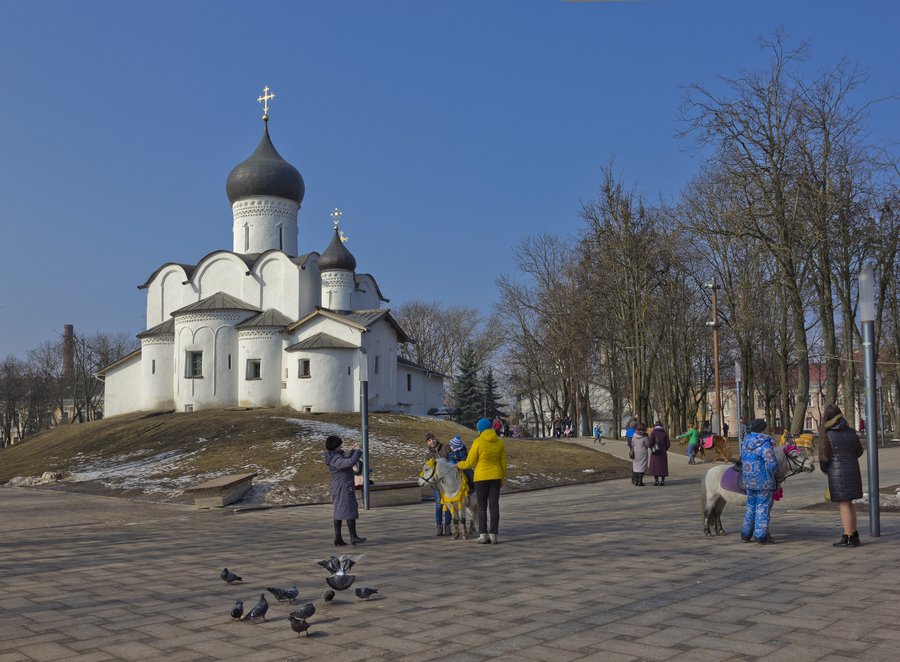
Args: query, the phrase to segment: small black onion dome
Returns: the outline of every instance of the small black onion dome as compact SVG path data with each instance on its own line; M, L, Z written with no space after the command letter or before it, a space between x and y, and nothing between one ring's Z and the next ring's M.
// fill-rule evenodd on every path
M342 270L355 271L357 263L355 258L344 245L340 238L338 229L336 226L334 237L328 247L321 255L318 261L319 272L338 269Z
M233 204L236 200L246 197L263 195L280 197L301 203L305 193L305 185L302 177L297 169L282 158L278 153L271 142L266 124L261 141L252 155L233 169L227 178L226 191L229 201Z

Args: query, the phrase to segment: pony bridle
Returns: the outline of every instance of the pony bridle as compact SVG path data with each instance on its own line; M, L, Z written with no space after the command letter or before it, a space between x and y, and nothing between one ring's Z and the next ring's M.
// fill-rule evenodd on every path
M786 445L784 451L784 455L786 467L790 472L776 482L780 483L788 477L801 473L804 469L804 461L799 461L792 455L795 453L800 453L795 445Z
M422 475L423 479L427 484L436 483L440 482L444 478L451 473L453 464L450 469L443 476L437 476L437 466L436 461L433 466L429 464L427 465L431 470L431 474L428 476Z

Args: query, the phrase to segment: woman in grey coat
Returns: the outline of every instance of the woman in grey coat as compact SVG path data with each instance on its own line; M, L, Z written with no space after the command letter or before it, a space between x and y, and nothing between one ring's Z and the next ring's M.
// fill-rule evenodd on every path
M354 546L367 540L358 536L356 530L356 519L358 519L358 506L355 493L353 468L362 455L358 444L354 442L350 454L346 456L341 448L343 440L337 436L329 436L326 441L325 462L331 473L332 477L330 487L331 496L334 507L334 518L335 546L343 546L347 544L343 539L341 531L342 521L346 519L350 536L350 543Z
M644 474L647 472L649 455L648 449L650 444L646 424L639 422L632 438L632 447L634 455L633 464L633 476L632 481L635 486L644 486L643 479Z
M819 435L819 452L820 470L828 475L830 500L839 506L844 532L839 542L833 544L837 547L855 547L860 545L856 513L853 501L863 497L863 489L858 457L862 456L864 451L857 432L848 425L837 405L832 403L826 407Z

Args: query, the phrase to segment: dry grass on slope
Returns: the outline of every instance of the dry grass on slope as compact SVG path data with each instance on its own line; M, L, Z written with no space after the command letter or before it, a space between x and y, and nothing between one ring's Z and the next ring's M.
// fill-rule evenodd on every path
M39 434L18 445L0 450L0 484L17 477L40 475L44 472L69 471L77 478L53 484L54 488L153 500L186 502L183 489L220 475L256 470L258 483L282 486L280 492L293 491L291 502L322 501L330 476L322 460L325 438L332 433L345 438L345 447L361 439L359 414L304 414L285 407L247 410L207 410L189 413L135 413L86 424L64 426ZM587 448L548 440L506 440L509 468L505 490L526 489L623 477L630 471L630 464ZM458 433L469 446L476 432L443 420L408 415L372 413L369 420L370 463L375 481L415 479L422 467L425 433L432 432L445 442Z

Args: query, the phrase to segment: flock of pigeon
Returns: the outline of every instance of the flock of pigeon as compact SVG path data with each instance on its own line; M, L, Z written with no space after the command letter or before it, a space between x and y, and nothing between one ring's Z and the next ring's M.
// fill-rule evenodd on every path
M324 605L330 605L336 595L335 591L347 590L354 582L357 576L349 574L350 569L365 555L354 556L342 555L338 557L333 556L315 561L331 574L325 579L330 588L323 593ZM245 615L243 601L238 601L232 606L230 614L233 620L243 620L253 622L260 618L265 621L269 606L264 593L261 593L258 603ZM310 625L308 621L316 612L315 606L310 602L295 610L288 617L292 630L297 633L298 638L304 631L308 637ZM270 587L265 588L280 602L296 603L300 591L295 586L289 589ZM360 601L368 601L378 590L359 586L354 592ZM242 582L242 578L224 568L220 574L221 579L229 586L235 581Z

